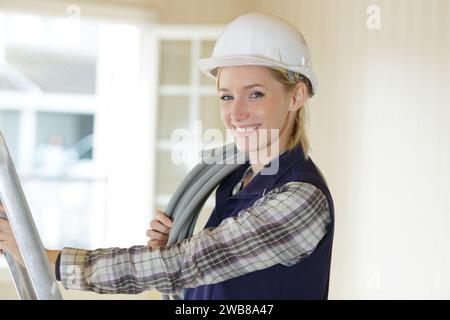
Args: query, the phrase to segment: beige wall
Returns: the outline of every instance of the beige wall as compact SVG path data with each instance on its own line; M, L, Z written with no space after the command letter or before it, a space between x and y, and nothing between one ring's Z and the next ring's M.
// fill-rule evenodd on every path
M98 17L129 18L143 20L147 20L156 19L159 23L170 24L215 24L217 23L224 24L230 21L237 16L253 9L254 5L253 0L144 0L80 0L76 1L66 0L40 0L39 2L30 0L3 0L0 4L0 9L51 13L57 15L66 14L66 9L71 5L75 5L79 6L82 15L89 16L94 15Z
M310 102L311 120L310 133L314 159L326 176L335 199L336 215L336 227L330 293L330 298L344 299L349 298L450 298L450 237L446 227L450 225L450 207L447 198L450 193L450 134L448 101L450 89L450 3L446 0L258 0L250 1L163 0L157 1L96 1L100 3L126 3L129 7L156 10L157 18L161 23L225 23L241 13L252 10L276 13L301 28L310 46L319 81L319 92ZM365 24L368 17L366 10L369 5L378 5L381 10L381 30L369 30Z
M293 1L258 1L261 10L283 16L301 29L310 45L319 81L318 95L311 101L311 138L314 151L313 156L328 178L336 202L336 230L330 298L450 298L450 277L447 271L450 267L450 237L446 230L450 223L450 206L446 198L450 192L450 136L448 99L450 90L450 2L443 0L427 1L417 0L371 1L343 0ZM381 30L370 30L366 27L367 7L373 3L381 8Z

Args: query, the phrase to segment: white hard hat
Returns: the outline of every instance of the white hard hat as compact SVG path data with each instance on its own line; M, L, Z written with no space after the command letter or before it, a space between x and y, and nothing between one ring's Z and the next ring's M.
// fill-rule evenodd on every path
M211 57L198 60L200 70L204 73L215 79L217 74L217 68L221 67L245 65L258 65L276 68L281 68L299 73L309 79L312 87L311 97L317 90L317 82L315 74L312 68L311 59L308 47L303 36L296 27L282 19L271 15L256 13L248 13L237 18L228 24L216 43Z

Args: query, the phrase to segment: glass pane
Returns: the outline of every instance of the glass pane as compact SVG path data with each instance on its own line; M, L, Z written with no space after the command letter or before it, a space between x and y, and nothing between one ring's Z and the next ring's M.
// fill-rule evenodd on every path
M200 117L202 121L203 137L204 148L209 148L216 147L225 143L226 137L226 130L220 115L219 102L219 98L215 96L200 96ZM221 134L216 131L219 130Z
M215 42L216 41L203 41L201 45L201 58L209 58L212 54L214 48ZM215 80L201 73L200 82L203 85L211 85L215 86Z
M19 134L19 130L20 112L16 111L4 110L0 110L0 129L8 145L8 147L14 162L17 164L18 162Z
M191 45L189 41L161 41L160 55L161 63L160 83L164 85L170 84L187 85L190 83L191 54Z
M86 161L91 162L93 149L92 142L94 115L86 115L59 113L38 112L37 116L36 155L34 165L37 173L41 175L51 176L71 173L78 174L82 171L86 174L93 169L88 167Z
M219 104L219 100L218 96L200 96L200 116L203 123L203 130L213 128L218 129L224 133L225 133L225 127L221 118L220 113Z
M171 151L157 151L156 168L156 183L155 187L156 191L156 194L169 194L171 195L175 192L176 188L181 182L187 174L188 167L184 164L176 164L172 161L171 156Z
M171 139L172 131L180 128L189 129L189 97L185 96L160 96L158 112L158 139Z

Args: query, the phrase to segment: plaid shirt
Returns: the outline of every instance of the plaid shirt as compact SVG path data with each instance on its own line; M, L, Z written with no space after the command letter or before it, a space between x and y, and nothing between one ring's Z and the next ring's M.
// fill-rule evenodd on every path
M238 216L225 219L216 228L206 228L191 237L171 246L164 246L153 249L147 246L135 246L128 248L113 248L88 250L64 247L60 256L59 272L63 286L67 289L93 291L98 293L127 294L136 294L146 290L155 289L165 294L180 294L182 288L195 287L202 285L216 283L278 264L292 266L310 255L326 233L331 220L327 199L321 191L311 184L300 182L290 182L278 188L273 189L255 202L252 206L239 212ZM233 193L238 192L242 186L243 179L233 188Z

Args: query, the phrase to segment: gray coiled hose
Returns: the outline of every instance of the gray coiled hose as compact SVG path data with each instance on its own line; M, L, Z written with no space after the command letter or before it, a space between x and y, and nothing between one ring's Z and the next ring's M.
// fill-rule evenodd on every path
M247 155L238 151L234 143L230 143L222 147L207 150L202 153L202 161L194 167L180 184L171 198L165 212L172 220L173 224L169 236L167 245L172 245L181 241L193 235L194 229L200 212L211 193L220 183L225 178L236 169L247 161ZM162 295L163 300L170 300L170 296L166 295ZM183 298L174 294L173 299L178 300Z

